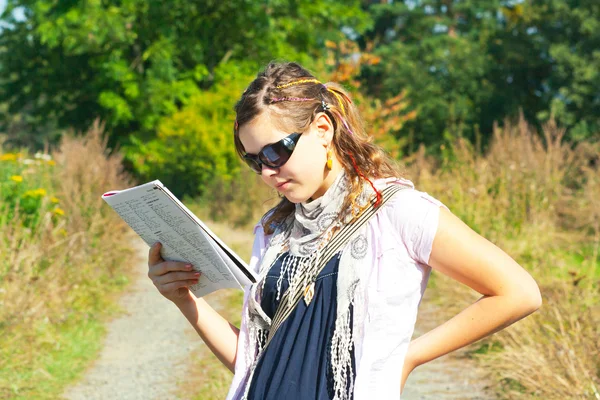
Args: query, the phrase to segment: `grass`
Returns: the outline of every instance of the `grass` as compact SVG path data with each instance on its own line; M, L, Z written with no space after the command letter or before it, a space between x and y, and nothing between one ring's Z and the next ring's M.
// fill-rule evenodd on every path
M32 327L33 341L27 342L30 346L34 345L35 349L27 350L36 352L35 359L28 361L26 365L13 365L3 373L3 380L12 383L3 385L5 398L24 399L55 399L60 396L66 383L73 381L83 372L88 364L94 360L100 348L101 340L104 334L104 326L97 318L83 321L72 320L68 323L58 326L45 322L41 322ZM10 357L14 360L19 357L9 353L2 356ZM15 346L14 351L23 351L23 346Z
M0 350L0 358L8 361L8 368L4 368L1 373L2 391L0 391L0 398L21 399L55 399L60 397L66 386L78 380L89 366L98 356L106 332L105 327L108 320L120 312L114 300L128 283L128 279L124 275L113 284L103 284L106 290L95 305L85 311L72 312L60 324L46 318L33 322L25 329L13 328L11 334Z
M189 373L184 380L180 381L178 394L180 398L198 400L220 400L225 398L228 392L233 376L231 372L214 356L208 348L203 347L190 357L189 366ZM242 303L242 291L227 289L207 296L207 300L222 316L235 325L239 327Z
M500 395L505 398L542 398L546 399L585 398L598 398L598 357L600 353L599 335L600 313L598 309L598 292L573 290L570 283L548 287L543 292L546 303L536 314L498 335L504 348L502 352L482 355L482 364L496 372L500 385L498 389ZM504 385L505 380L519 383L518 390ZM592 302L596 303L595 308L590 306Z
M1 207L0 212L0 329L0 398L47 399L58 398L68 384L77 379L98 353L107 318L116 312L113 300L129 281L133 252L128 245L128 228L103 203L100 196L106 190L128 187L131 183L121 171L121 159L117 156L108 156L100 125L96 125L85 136L66 135L57 151L29 157L26 151L0 152Z

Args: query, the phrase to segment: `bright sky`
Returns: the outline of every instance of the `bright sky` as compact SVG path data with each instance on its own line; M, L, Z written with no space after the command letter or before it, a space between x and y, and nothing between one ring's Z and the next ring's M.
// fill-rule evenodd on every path
M25 18L24 17L24 13L23 15L22 9L16 9L15 11L15 15L17 19L17 20ZM2 13L6 7L7 1L8 0L0 0L0 13Z

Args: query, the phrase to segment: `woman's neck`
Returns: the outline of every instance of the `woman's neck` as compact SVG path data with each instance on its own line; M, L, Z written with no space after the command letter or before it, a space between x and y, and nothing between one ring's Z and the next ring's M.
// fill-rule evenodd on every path
M306 202L308 203L317 199L323 196L335 181L339 174L343 170L342 166L338 163L334 163L332 170L329 170L326 175L321 186L319 188Z

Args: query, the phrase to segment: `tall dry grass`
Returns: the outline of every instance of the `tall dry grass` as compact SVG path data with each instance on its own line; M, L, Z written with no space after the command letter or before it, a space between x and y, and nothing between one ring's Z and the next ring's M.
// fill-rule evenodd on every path
M493 371L499 384L498 391L504 398L582 399L600 399L600 373L599 369L600 347L600 311L598 307L599 295L597 290L593 291L586 288L579 290L568 281L563 284L544 285L543 289L545 304L537 313L498 335L498 342L503 346L503 351L481 355L481 360L486 367Z
M600 143L582 143L575 147L563 141L564 131L552 123L545 124L539 135L522 118L516 123L506 122L503 128L495 127L493 142L484 155L462 140L445 151L442 162L426 157L423 150L407 160L409 175L419 189L429 192L441 200L475 230L505 250L533 275L541 286L544 304L537 313L488 339L489 348L500 345L501 351L488 351L477 358L496 378L498 394L504 398L533 398L554 399L581 398L600 399L600 235ZM437 280L438 300L449 317L476 297L472 291L443 278Z
M275 190L268 187L257 174L250 170L246 165L242 165L239 171L232 181L215 180L208 185L202 198L197 203L201 206L196 208L199 217L215 221L226 222L237 228L249 228L254 224L258 222L264 213L277 204L279 199Z
M73 326L97 319L104 315L112 292L125 283L130 267L134 265L127 237L128 231L119 218L106 207L100 197L107 190L126 187L132 184L123 172L119 155L109 156L100 124L96 123L85 135L66 135L57 150L52 155L56 163L46 182L59 199L65 215L58 220L46 212L36 229L25 229L18 213L0 229L0 335L0 397L18 395L31 398L42 395L35 391L45 381L57 380L44 366L49 363L49 351L59 350L61 330L67 326Z

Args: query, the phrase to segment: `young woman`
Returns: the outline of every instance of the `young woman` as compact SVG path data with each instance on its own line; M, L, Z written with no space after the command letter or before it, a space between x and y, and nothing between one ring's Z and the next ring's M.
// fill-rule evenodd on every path
M203 300L195 298L187 289L199 276L183 263L165 261L160 258L160 243L150 248L149 275L160 292L178 306L216 356L235 374L228 399L398 399L408 376L416 367L480 339L507 326L535 311L542 304L539 289L532 277L507 254L469 228L436 199L415 189L411 182L402 178L389 157L378 147L370 143L354 104L340 84L323 84L297 63L270 63L248 87L236 105L235 143L238 153L266 184L277 190L282 200L255 225L255 241L250 265L260 277L259 282L246 288L240 329L228 323ZM482 298L448 321L411 342L418 307L432 268L482 293Z

